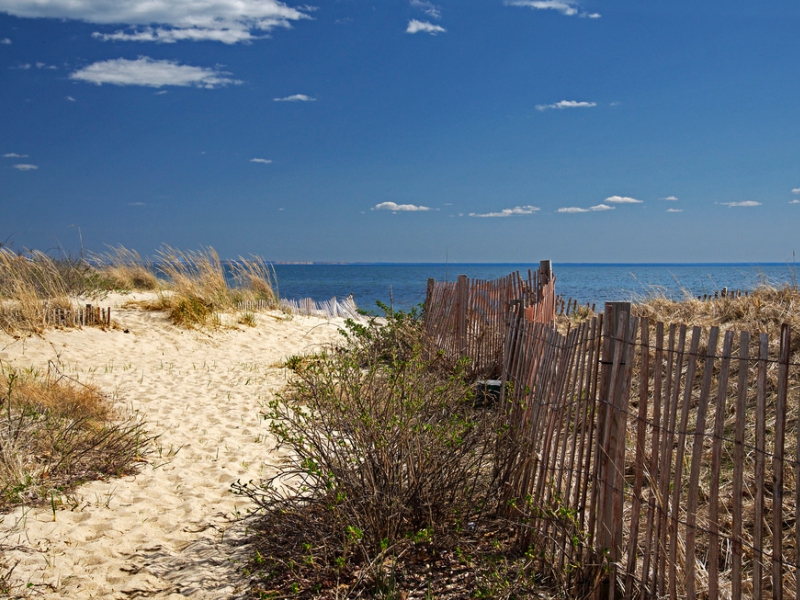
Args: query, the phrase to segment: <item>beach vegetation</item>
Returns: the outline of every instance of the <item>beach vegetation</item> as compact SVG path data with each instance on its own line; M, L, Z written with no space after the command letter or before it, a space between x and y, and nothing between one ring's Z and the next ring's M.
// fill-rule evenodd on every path
M94 386L80 383L61 374L52 366L46 374L32 369L19 370L0 363L0 512L5 512L18 505L33 505L49 503L55 508L77 486L88 481L135 473L138 466L145 462L150 451L151 438L146 432L144 422L135 415L124 414L113 409L108 398Z
M391 311L380 323L376 318L366 324L349 321L343 331L346 347L309 357L292 357L286 362L294 374L286 390L268 406L265 415L284 457L275 475L265 481L235 484L234 489L254 500L258 513L250 528L257 532L250 571L254 577L254 594L295 594L301 597L326 597L332 593L389 598L403 597L411 591L438 598L448 589L464 592L478 585L493 591L499 583L519 593L533 582L528 559L512 552L508 524L496 517L500 493L498 459L507 449L497 441L503 432L496 409L476 404L473 389L464 378L466 364L447 365L442 355L429 350L420 321L412 315Z
M160 284L152 264L142 259L139 253L122 245L108 247L110 248L104 253L91 254L91 263L97 270L99 275L110 289L121 291L150 291L157 290Z

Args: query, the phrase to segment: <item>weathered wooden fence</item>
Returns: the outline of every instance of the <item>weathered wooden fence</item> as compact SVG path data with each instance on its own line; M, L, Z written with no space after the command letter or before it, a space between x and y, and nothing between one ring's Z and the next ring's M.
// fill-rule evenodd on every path
M517 272L493 281L471 280L462 274L456 282L438 282L429 278L424 309L425 327L436 348L444 352L451 359L469 357L471 372L484 377L495 377L499 375L503 359L503 349L511 316L516 308L523 307L525 316L529 321L553 323L556 305L555 280L549 261L542 261L538 271L529 271L526 281Z
M41 308L36 310L36 314L30 315L13 305L0 308L0 320L6 320L10 322L41 321L37 323L43 326L70 327L92 326L111 327L111 308L105 308L89 304L82 306L54 306L44 303Z
M520 545L539 556L542 569L566 586L568 596L594 596L599 598L796 597L800 540L800 448L798 420L799 390L788 383L800 366L790 362L791 338L785 325L778 340L724 332L673 325L668 327L629 317L629 304L607 304L605 314L580 324L564 335L541 323L531 323L518 316L508 331L503 372L504 402L519 455L508 479L506 514L518 524Z

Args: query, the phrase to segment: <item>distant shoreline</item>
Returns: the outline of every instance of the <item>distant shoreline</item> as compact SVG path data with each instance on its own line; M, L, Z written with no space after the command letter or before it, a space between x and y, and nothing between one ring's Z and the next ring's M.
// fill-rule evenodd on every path
M638 262L553 262L554 267L564 266L569 267L684 267L723 267L794 266L792 262L782 261L775 262ZM496 267L529 265L538 266L539 262L362 262L308 261L265 261L271 264L290 266L400 266L419 267L430 266L434 267L441 266L471 266ZM222 261L228 263L232 261Z

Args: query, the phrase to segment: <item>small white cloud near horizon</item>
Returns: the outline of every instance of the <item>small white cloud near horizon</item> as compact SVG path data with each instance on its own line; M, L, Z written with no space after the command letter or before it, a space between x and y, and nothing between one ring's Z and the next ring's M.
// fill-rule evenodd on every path
M532 205L526 205L524 206L519 206L508 209L503 209L498 212L482 213L469 213L469 217L484 218L501 218L531 215L540 211L540 208Z
M29 164L16 164L12 166L14 168L21 171L29 171L36 170L39 168L37 165Z
M629 197L618 196L617 195L606 198L604 202L619 204L640 204L644 201Z
M574 0L504 0L505 6L523 7L538 10L554 10L566 16L578 16L582 18L598 19L602 16L598 13L589 13L581 9L579 4Z
M679 199L675 196L667 196L669 197L662 198L662 200L669 201L678 201Z
M790 200L789 204L800 204L800 200L796 199L795 199L791 201Z
M391 201L376 204L371 210L384 210L394 212L410 212L429 211L432 209L425 206L409 204L398 204Z
M410 0L410 4L411 6L420 10L429 16L436 19L441 19L441 8L428 1L422 0Z
M445 28L438 25L433 24L429 22L412 19L409 22L405 33L414 34L421 32L428 33L432 35L446 32Z
M753 201L742 201L738 202L724 202L719 204L730 207L752 207L761 206L762 204L761 202Z
M273 161L271 159L257 158L251 158L249 162L265 164L271 164Z
M279 98L277 97L273 99L276 102L313 102L317 99L303 94L295 94L288 96Z
M540 111L555 109L561 110L568 108L588 108L597 106L596 102L574 101L563 100L558 102L550 104L544 104L536 105L536 109Z
M557 209L557 213L579 213L598 212L602 212L616 209L616 207L610 206L602 203L589 208L575 207L565 207Z
M168 60L157 60L147 57L139 57L136 61L122 58L96 62L70 74L70 79L99 85L106 84L121 86L134 85L159 88L166 86L197 87L207 89L212 89L232 84L238 84L242 82L228 77L229 73L213 69L180 64L176 61Z
M683 212L683 209L671 208L670 208L666 210L666 212L671 213L679 213Z
M26 154L11 153L2 154L4 158L26 158L30 156Z
M800 188L793 188L792 191L793 194L800 194Z

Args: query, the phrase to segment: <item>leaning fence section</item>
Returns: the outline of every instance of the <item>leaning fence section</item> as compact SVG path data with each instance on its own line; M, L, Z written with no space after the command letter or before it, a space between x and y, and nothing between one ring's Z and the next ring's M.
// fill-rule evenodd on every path
M517 315L507 332L503 370L503 400L511 439L518 452L505 477L506 515L517 523L520 548L538 555L542 572L558 580L575 596L606 598L772 598L797 597L798 551L800 544L800 467L797 387L788 385L799 365L790 362L791 338L786 325L777 341L766 336L654 323L629 317L630 305L608 304L604 314L573 327L566 335Z
M424 307L425 328L435 347L452 359L469 358L470 372L485 377L498 377L501 369L506 337L512 313L519 312L529 321L552 323L555 316L556 297L555 292L555 277L552 272L549 261L543 261L538 271L528 271L526 280L517 272L493 281L474 280L462 275L454 282L439 282L429 279Z

